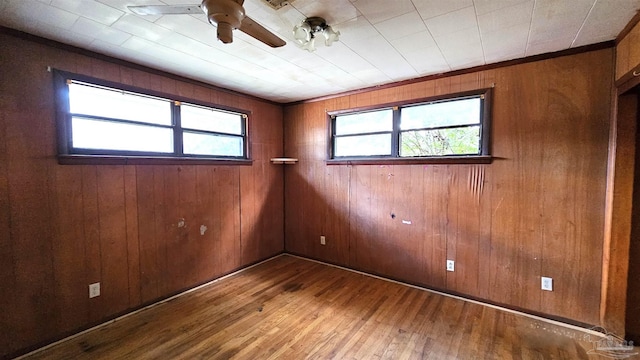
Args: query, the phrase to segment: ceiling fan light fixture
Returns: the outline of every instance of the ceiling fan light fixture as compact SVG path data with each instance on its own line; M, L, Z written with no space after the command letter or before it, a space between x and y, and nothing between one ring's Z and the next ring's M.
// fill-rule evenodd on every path
M339 37L340 33L339 31L335 31L329 26L328 26L324 29L323 29L322 33L325 38L325 45L327 46L331 46L333 42L338 41L339 41Z
M310 52L314 52L316 50L315 45L315 38L312 38L304 44L302 45L302 49L306 50Z
M325 46L331 46L332 42L339 41L340 32L332 30L331 26L327 25L325 19L318 17L311 17L304 20L301 24L294 27L293 32L295 41L305 50L312 52L316 50L315 45L315 40L317 33L325 37Z
M311 28L309 24L305 22L304 22L299 25L294 27L294 28L293 32L295 41L300 45L303 46L307 43L312 39L312 32Z

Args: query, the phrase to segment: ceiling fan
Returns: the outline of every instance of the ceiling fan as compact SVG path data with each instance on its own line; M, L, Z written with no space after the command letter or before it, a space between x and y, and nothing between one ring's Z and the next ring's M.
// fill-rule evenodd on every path
M224 43L231 43L233 40L232 30L237 29L272 47L280 47L286 44L286 42L247 16L243 7L244 0L203 0L200 5L159 5L127 6L131 11L140 15L157 15L180 14L200 14L204 12L211 24L217 27L217 38Z

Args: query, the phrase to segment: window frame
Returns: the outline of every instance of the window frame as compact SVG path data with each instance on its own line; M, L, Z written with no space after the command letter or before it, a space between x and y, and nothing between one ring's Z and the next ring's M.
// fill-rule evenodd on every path
M215 164L238 165L251 165L249 122L251 118L251 112L246 110L234 108L222 105L208 103L188 98L105 80L89 76L58 70L52 69L55 94L57 140L57 155L59 164L177 164ZM146 123L121 119L113 119L97 116L81 116L85 118L106 121L112 120L122 124L135 124L158 128L171 128L173 138L173 152L169 153L141 151L74 148L72 144L72 114L70 108L69 88L66 84L69 80L105 88L113 89L135 94L146 97L157 98L168 101L170 105L172 124L168 125ZM238 135L221 133L213 131L182 128L179 109L181 104L198 106L226 112L238 113L241 117L241 123L242 134ZM183 136L185 132L216 135L220 134L232 137L243 137L243 156L215 156L183 153Z
M491 163L493 158L491 154L491 126L492 88L484 88L475 90L441 95L364 107L331 111L327 111L328 139L327 164L335 164L339 165L346 164L424 164L435 163L454 164L458 163L481 164ZM452 101L477 96L482 97L480 116L480 135L479 154L463 155L447 155L412 157L400 157L400 135L404 132L417 130L400 130L400 124L401 108L421 105L436 102ZM335 122L337 116L360 113L386 109L393 109L393 129L391 142L392 150L390 155L334 157L335 144ZM357 134L348 134L351 136L369 133L359 133Z

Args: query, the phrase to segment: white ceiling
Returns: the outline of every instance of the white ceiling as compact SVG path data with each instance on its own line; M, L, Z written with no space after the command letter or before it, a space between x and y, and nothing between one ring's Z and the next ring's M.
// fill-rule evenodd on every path
M273 49L236 30L233 43L225 45L216 40L216 29L208 24L205 15L138 16L127 10L128 5L200 3L192 0L0 0L0 25L241 92L283 103L327 95L486 64L582 46L614 39L640 8L640 0L293 0L290 5L275 11L260 0L245 0L246 14L288 42L284 47ZM336 30L341 32L340 40L328 48L320 41L314 54L303 50L293 42L292 28L310 16L322 16Z

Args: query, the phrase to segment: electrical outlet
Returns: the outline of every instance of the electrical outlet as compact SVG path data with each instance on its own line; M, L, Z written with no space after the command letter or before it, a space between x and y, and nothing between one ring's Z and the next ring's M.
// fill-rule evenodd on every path
M547 291L553 291L553 279L549 277L541 277L541 289Z
M94 283L89 285L89 298L93 298L99 296L100 296L100 283L98 282L99 283Z
M446 265L446 270L452 272L454 272L455 264L454 260L447 260Z
M326 237L324 236L320 236L320 244L322 245L326 245Z

